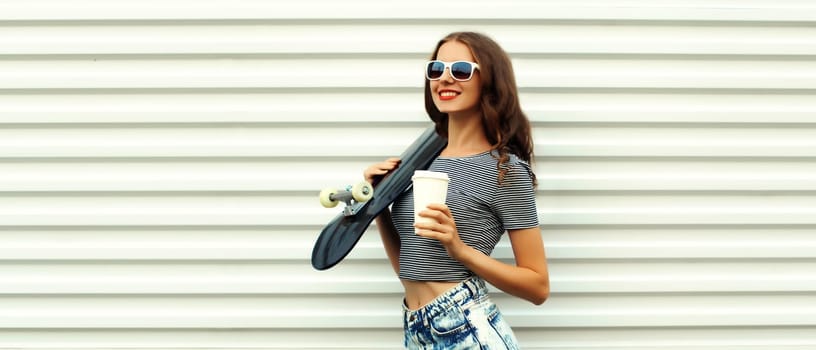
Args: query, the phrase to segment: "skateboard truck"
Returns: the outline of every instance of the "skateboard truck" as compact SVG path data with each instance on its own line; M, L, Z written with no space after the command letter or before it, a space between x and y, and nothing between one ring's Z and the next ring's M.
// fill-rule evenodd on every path
M327 208L333 208L341 201L345 203L343 214L345 216L351 216L356 214L358 209L354 204L366 202L373 197L374 190L372 185L364 180L352 186L348 186L343 190L332 188L323 189L320 193L319 198L321 205Z

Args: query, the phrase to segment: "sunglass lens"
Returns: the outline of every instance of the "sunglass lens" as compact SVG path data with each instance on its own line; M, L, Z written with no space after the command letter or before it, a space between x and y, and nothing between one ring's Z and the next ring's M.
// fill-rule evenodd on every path
M473 70L472 65L467 62L455 62L451 67L451 75L456 79L461 80L465 80L469 79Z
M438 79L444 74L445 66L443 62L437 61L432 61L428 63L427 70L426 75L427 73L427 78L432 79Z

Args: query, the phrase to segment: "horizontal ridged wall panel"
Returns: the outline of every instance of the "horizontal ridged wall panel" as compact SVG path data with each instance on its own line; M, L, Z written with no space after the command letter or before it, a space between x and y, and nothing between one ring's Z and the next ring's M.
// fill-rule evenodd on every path
M419 123L424 121L424 110L413 90L394 89L390 91L360 88L356 89L347 88L320 91L302 90L281 90L233 92L226 90L186 92L171 91L153 92L121 92L90 90L81 94L64 91L47 90L33 94L10 93L0 96L0 124L120 124L145 123L150 125L173 124L275 123L283 126L290 122L308 126L316 123L331 123L340 120L349 123ZM808 91L787 92L783 94L764 94L760 91L733 91L696 89L692 91L624 90L594 93L564 89L529 89L520 93L526 112L536 124L565 123L581 125L587 123L649 123L655 125L704 123L703 126L714 126L718 123L734 126L767 123L781 128L792 124L812 124L816 103ZM383 110L389 110L387 117L383 117ZM301 105L309 105L310 109L302 109Z
M56 59L47 61L16 59L5 60L0 68L0 89L126 89L275 88L421 88L422 55L414 58L384 58L376 60L365 60L354 58L243 58L229 59L209 58L169 59L100 58L93 61L82 60ZM516 70L525 73L517 76L519 88L560 89L595 88L653 89L774 89L787 90L812 89L816 84L816 62L809 60L804 61L655 59L631 58L626 60L595 58L516 58L514 65Z
M5 30L9 35L0 39L0 52L16 55L71 55L94 54L164 55L208 54L221 55L231 52L256 55L289 54L361 55L375 53L379 55L428 55L428 38L443 32L459 29L463 26L447 24L443 21L427 23L364 23L360 22L323 24L319 22L301 20L293 23L263 22L250 24L232 23L216 24L206 23L166 24L152 26L102 23L79 26L59 23L45 27L11 23ZM636 54L679 54L699 56L732 54L783 55L793 58L814 54L816 27L764 27L711 25L699 27L661 23L624 23L614 26L590 24L580 26L554 23L545 27L524 22L496 23L468 20L465 26L476 27L502 40L503 47L514 54L608 54L613 55ZM518 33L536 33L532 37Z
M377 2L312 0L300 2L155 0L121 2L36 0L0 2L0 349L368 349L401 348L400 287L373 226L345 261L329 271L314 271L308 261L321 226L339 211L321 208L315 199L320 188L355 183L366 165L400 153L428 124L422 104L421 65L441 36L453 30L479 30L496 38L512 57L523 106L531 120L536 144L537 202L550 268L553 296L539 308L495 290L494 295L525 349L627 349L646 350L815 349L816 345L816 25L816 4L806 0L454 1ZM494 257L512 263L512 250L506 236L495 250Z
M300 1L294 4L260 0L246 0L237 4L226 0L212 0L202 3L192 0L176 0L169 2L158 0L147 0L125 4L91 0L79 0L68 2L56 0L31 0L21 4L9 0L1 4L5 19L17 21L44 20L68 21L87 20L176 20L181 19L196 20L299 19L342 20L353 19L386 20L401 19L436 20L477 19L487 21L495 19L594 20L694 20L698 21L713 20L741 22L758 21L796 22L813 20L816 16L811 10L816 8L813 3L806 0L783 0L771 2L764 0L699 0L611 1L585 0L575 1L553 0L548 1L522 0L500 3L487 0L469 1L467 7L458 2L439 3L432 0L422 0L405 3L386 4L367 0L354 0L341 3L323 0ZM451 15L452 11L457 12L455 17Z

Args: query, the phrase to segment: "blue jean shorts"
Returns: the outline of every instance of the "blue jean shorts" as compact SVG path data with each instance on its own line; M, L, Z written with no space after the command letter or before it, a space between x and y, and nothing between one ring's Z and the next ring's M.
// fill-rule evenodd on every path
M473 277L460 283L418 310L409 310L403 302L404 327L405 333L404 346L409 349L519 349L517 341L509 325L503 318L497 306L489 299L484 281L477 277Z

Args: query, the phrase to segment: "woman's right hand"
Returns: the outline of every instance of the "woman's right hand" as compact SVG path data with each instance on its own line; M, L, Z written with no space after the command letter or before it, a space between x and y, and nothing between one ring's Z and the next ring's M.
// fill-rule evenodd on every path
M399 158L390 158L382 162L374 164L370 166L364 170L364 178L368 183L374 184L375 177L382 176L393 170L398 166L401 161Z

